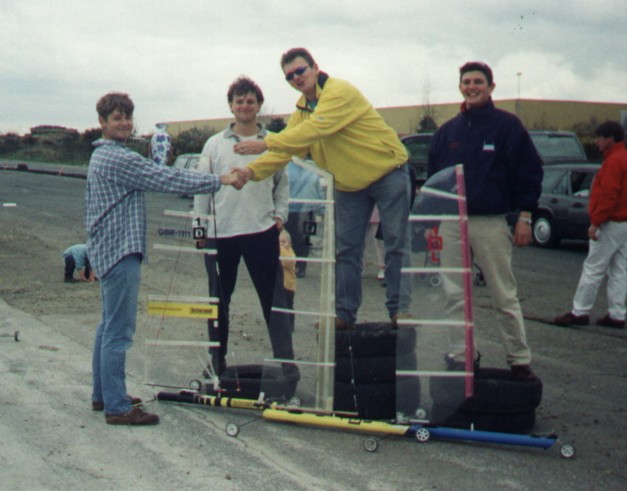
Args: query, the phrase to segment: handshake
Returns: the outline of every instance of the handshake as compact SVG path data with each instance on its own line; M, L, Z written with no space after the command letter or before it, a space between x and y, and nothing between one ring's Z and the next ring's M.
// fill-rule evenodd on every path
M243 188L243 187L248 181L254 177L254 174L252 170L248 168L233 168L229 173L221 175L220 177L222 185L230 185L239 190Z

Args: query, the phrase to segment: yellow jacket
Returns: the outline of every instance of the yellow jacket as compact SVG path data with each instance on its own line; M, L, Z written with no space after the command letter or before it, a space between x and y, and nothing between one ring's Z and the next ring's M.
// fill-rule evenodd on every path
M279 133L267 135L265 142L270 151L256 159L247 166L254 171L254 180L261 180L271 175L290 161L292 155L304 156L309 154L318 165L334 175L336 188L341 191L357 191L367 187L407 161L408 156L405 148L392 128L388 126L367 99L352 85L345 81L329 77L321 71L318 78L317 95L318 101L314 110L309 109L304 95L297 101L297 109L289 119L286 129Z

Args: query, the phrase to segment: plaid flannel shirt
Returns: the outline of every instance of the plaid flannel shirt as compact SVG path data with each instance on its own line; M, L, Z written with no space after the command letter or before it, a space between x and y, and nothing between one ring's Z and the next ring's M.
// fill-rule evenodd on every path
M146 214L144 191L176 193L208 193L218 191L221 185L220 177L214 174L202 174L195 172L161 166L131 150L125 145L114 140L100 139L93 143L96 147L91 157L87 178L84 206L85 213L84 223L88 236L87 248L90 261L98 276L105 276L114 265L127 255L138 253L147 260L146 241Z

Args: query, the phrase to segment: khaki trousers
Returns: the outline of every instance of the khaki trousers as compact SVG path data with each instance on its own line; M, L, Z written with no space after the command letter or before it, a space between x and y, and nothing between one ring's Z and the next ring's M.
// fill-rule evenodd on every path
M511 234L504 215L480 215L469 217L469 238L472 257L482 270L488 287L492 295L494 306L499 315L499 325L501 337L506 353L506 360L509 365L525 365L531 363L531 353L527 343L523 316L517 294L517 285L513 273L511 263L513 242ZM459 224L445 221L440 227L440 234L443 238L443 248L440 254L441 267L461 267L461 261ZM455 274L442 275L444 288L447 295L447 308L452 315L463 307L464 297L461 275ZM458 344L451 349L453 354L464 353L463 347ZM459 340L460 336L455 337Z

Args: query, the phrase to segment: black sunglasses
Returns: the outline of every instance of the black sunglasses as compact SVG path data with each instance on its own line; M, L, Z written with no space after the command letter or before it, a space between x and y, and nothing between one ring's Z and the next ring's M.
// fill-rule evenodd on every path
M288 82L292 80L295 76L299 76L303 75L308 68L311 68L308 66L303 66L305 67L301 67L297 68L291 72L287 73L285 76L285 78Z

